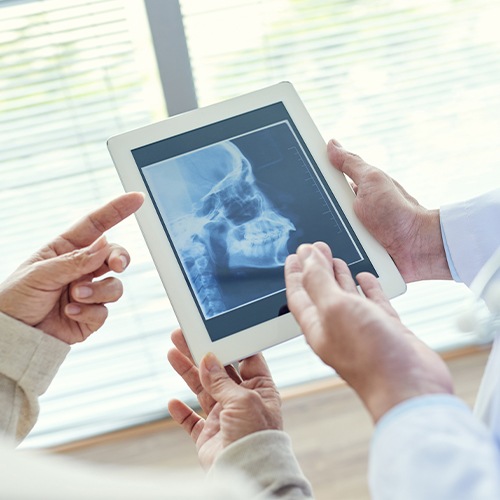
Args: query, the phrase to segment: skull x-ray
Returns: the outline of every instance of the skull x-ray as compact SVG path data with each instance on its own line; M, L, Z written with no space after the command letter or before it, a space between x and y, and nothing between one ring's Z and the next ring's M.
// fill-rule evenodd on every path
M336 206L332 202L305 151L287 120L209 142L201 133L197 136L201 146L191 147L188 136L175 139L167 152L167 145L157 143L152 153L147 150L143 152L141 171L160 217L206 322L243 307L256 312L247 314L246 325L258 320L259 315L275 317L284 304L284 264L286 257L302 243L323 240L331 246L335 254L353 267L365 259ZM218 331L211 333L212 338L220 338L243 326L228 326L226 332L218 322ZM274 311L266 311L261 304L268 299Z
M249 161L232 142L226 141L174 160L180 163L180 170L191 182L182 184L186 190L185 196L192 200L192 211L179 213L172 213L172 234L186 254L192 253L188 247L195 237L205 245L213 263L221 269L260 268L269 268L282 266L288 253L286 245L289 235L295 228L291 221L279 213L258 187ZM205 168L212 164L214 168Z
M249 160L232 141L224 141L163 162L161 166L149 167L145 172L164 219L167 223L171 236L205 316L209 318L262 296L263 291L266 295L284 287L280 278L272 284L270 280L272 276L281 276L285 260L289 252L287 245L291 232L296 231L293 222L279 211L259 187ZM241 287L234 287L235 281L240 283Z

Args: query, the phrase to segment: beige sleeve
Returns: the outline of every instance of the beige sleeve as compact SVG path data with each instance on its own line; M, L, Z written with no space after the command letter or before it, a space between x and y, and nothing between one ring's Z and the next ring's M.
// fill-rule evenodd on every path
M0 435L9 438L21 441L27 435L34 425L37 419L39 411L38 397L45 392L70 349L69 345L35 328L30 327L0 312Z
M291 500L313 499L312 487L305 477L297 461L292 449L291 439L285 432L272 430L255 433L237 441L226 448L218 458L208 473L208 479L215 482L222 481L234 469L245 474L256 482L263 498L277 498Z

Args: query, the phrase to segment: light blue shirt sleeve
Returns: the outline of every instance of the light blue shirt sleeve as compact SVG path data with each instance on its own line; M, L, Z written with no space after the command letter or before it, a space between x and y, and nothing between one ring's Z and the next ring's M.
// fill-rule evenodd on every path
M458 397L443 394L425 396L411 399L398 405L386 414L377 425L370 450L369 471L369 483L373 500L443 500L500 499L500 443L495 434L494 426L488 427L473 415L470 409ZM449 267L454 279L469 285L482 267L500 245L500 188L471 200L441 207L440 212L441 233ZM490 390L487 395L488 401L497 396L498 382L496 375L485 384ZM500 416L495 414L494 418L496 422Z
M469 286L472 281L482 267L500 245L500 189L496 189L478 197L459 203L443 206L440 210L440 220L442 234L449 266L455 280L462 282Z
M380 420L375 432L370 453L369 482L373 500L443 500L500 499L500 449L491 432L480 422L474 418L469 408L455 396L442 394L425 396L411 399L395 407Z

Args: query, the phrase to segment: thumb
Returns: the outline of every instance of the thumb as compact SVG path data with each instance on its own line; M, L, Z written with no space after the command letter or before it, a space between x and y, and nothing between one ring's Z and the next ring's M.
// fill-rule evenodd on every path
M51 284L55 286L64 286L84 276L92 273L101 267L106 260L108 256L110 249L105 236L101 236L89 246L84 248L75 250L49 259L37 262L31 275L32 279L46 286Z
M232 402L242 388L228 375L224 367L213 353L209 353L205 355L200 364L200 379L202 384L205 389L213 398L224 406Z
M335 168L348 176L357 184L359 184L363 173L363 167L367 165L361 157L342 148L342 147L339 143L332 139L328 142L327 151L330 162Z

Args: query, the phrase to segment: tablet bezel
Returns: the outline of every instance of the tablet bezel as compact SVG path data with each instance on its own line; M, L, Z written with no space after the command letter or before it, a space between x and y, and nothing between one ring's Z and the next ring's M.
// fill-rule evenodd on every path
M187 112L147 126L117 135L107 140L108 148L122 183L126 191L142 191L146 196L144 204L136 214L137 219L159 274L196 364L200 362L204 354L211 351L226 365L302 334L291 313L285 314L212 342L175 255L131 151L159 141L279 102L283 104L295 125L368 257L379 276L379 281L386 295L391 298L404 293L407 287L389 255L362 225L353 210L354 194L344 175L331 166L327 155L325 142L291 83L284 82L213 105Z

